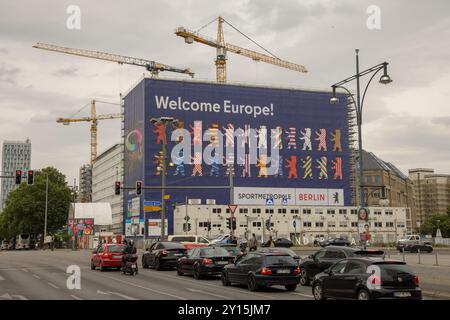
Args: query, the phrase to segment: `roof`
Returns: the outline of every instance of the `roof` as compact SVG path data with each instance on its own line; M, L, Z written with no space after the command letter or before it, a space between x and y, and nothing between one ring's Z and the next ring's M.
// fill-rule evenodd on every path
M392 173L398 177L404 180L405 180L409 178L396 167L396 166L389 162L385 162L385 161L381 159L371 152L370 152L363 150L362 154L363 162L363 170L368 171L387 171Z
M112 213L110 203L75 203L75 209L74 218L76 219L85 218L83 219L90 218L94 218L94 225L100 225L104 226L108 225L112 225ZM72 208L73 210L73 203Z

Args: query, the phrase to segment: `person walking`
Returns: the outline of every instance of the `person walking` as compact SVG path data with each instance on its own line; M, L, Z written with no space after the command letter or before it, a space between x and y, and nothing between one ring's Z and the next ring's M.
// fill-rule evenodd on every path
M256 251L257 249L257 240L255 235L253 232L252 236L249 241L248 244L249 251Z
M275 247L275 243L271 235L269 238L269 239L266 244L266 247Z

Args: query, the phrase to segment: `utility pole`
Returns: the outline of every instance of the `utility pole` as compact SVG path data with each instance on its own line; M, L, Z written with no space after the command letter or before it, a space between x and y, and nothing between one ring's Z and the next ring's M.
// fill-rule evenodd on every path
M165 241L165 225L166 209L165 204L166 172L166 165L167 143L166 138L164 135L162 146L162 159L163 157L162 166L162 187L161 198L162 196L161 203L161 241Z
M47 235L47 225L48 207L48 174L46 174L46 192L45 209L45 213L44 230L44 242Z

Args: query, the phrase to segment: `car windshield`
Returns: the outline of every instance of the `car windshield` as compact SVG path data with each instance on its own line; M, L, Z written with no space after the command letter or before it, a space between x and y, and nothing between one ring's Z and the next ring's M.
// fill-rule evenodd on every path
M181 237L174 237L173 236L172 241L179 242L195 242L195 237L183 236Z
M290 264L295 265L296 263L295 261L291 256L287 255L269 255L267 256L266 257L266 264L269 265L292 265Z
M399 263L379 263L381 264L376 264L380 269L382 278L389 278L397 276L397 275L402 273L415 274L412 270L408 265Z
M225 256L230 256L230 254L226 249L222 248L206 248L201 250L201 256L204 257L208 257Z
M125 248L125 246L121 245L111 245L113 246L108 246L108 252L113 253L119 253L123 252L123 251Z
M175 242L165 242L161 244L165 247L163 248L170 249L185 249L185 246L184 248L183 244Z

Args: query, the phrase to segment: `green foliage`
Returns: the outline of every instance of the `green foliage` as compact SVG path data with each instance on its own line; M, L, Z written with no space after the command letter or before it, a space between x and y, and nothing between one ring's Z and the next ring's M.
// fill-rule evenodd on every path
M73 198L71 188L66 185L65 177L66 176L53 167L48 167L36 172L35 171L34 184L30 185L23 183L16 189L10 193L6 201L4 210L0 217L0 238L10 238L20 233L41 234L44 232L45 203L46 197L46 179L48 174L48 204L47 227L47 233L52 234L61 229L67 222L68 212L70 204Z
M431 235L435 237L438 226L441 231L442 237L446 238L450 237L450 207L446 214L436 214L428 218L425 222L421 227L420 229L420 233L426 235Z

